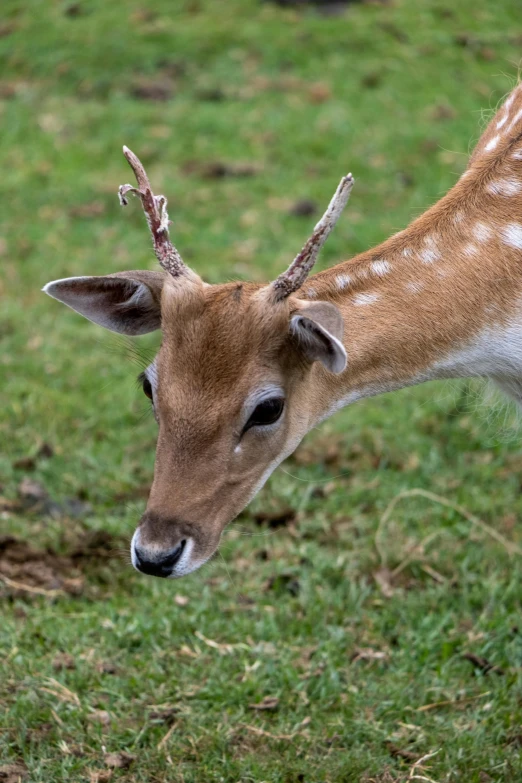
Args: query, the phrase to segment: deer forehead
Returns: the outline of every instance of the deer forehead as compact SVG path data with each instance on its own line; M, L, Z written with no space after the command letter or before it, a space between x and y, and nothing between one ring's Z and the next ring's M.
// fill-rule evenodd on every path
M274 305L253 296L260 286L236 284L202 287L196 297L191 293L186 299L181 291L173 297L163 297L162 327L163 343L154 366L157 376L160 407L190 408L201 411L207 408L215 413L223 409L225 401L227 410L243 406L246 397L261 386L281 384L281 355L288 337L289 325L288 305L284 303Z

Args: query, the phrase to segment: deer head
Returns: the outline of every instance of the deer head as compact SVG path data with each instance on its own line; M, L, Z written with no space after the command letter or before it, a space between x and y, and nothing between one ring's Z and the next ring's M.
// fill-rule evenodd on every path
M142 165L128 148L123 151L135 174L139 187L120 186L120 201L125 206L129 192L141 199L162 271L130 271L98 277L76 277L47 283L44 291L102 327L127 335L139 335L161 328L163 341L157 357L141 376L145 394L150 398L159 430L153 483L145 512L133 536L131 547L132 564L141 572L163 577L178 577L197 569L215 553L224 527L246 506L281 461L290 454L320 417L322 389L327 389L332 374L342 373L346 366L342 316L335 304L299 298L299 291L348 199L354 181L351 175L343 178L323 218L287 271L270 284L232 283L210 286L186 266L170 240L166 198L154 195Z

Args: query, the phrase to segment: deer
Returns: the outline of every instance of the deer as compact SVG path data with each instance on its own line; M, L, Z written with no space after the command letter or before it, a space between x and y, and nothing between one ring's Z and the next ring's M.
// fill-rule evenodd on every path
M158 427L154 474L147 505L131 540L131 562L138 572L164 578L176 578L197 570L216 553L224 529L244 508L311 429L343 407L361 399L437 379L480 377L491 380L522 405L522 84L509 94L480 137L462 176L446 195L402 230L375 247L316 274L310 274L321 249L348 201L355 180L351 174L343 177L322 219L286 271L270 283L237 282L209 285L185 264L170 238L166 197L154 195L142 162L125 146L124 153L138 184L120 186L119 199L125 206L131 193L141 201L161 269L59 279L48 283L42 290L101 327L126 335L140 335L161 329L162 341L157 355L141 376L143 391L150 400Z

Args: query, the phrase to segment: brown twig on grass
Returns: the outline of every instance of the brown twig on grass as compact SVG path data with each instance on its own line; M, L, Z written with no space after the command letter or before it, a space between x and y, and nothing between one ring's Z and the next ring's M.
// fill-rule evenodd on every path
M490 691L478 695L464 698L449 700L444 700L424 705L415 709L416 712L425 712L442 707L451 706L456 706L468 703L490 695Z
M426 754L420 758L416 761L414 763L410 769L407 781L417 780L424 781L427 783L438 783L431 778L425 775L421 775L417 774L417 770L422 769L424 762L425 762L439 753L441 749L440 748L437 750Z
M178 251L170 241L168 228L169 224L167 209L167 198L162 195L156 197L152 191L148 177L140 160L130 149L124 146L123 153L134 173L138 184L137 188L129 184L121 185L118 192L120 204L125 207L128 203L127 196L130 192L140 198L150 231L152 236L154 251L160 264L165 271L175 278L187 273L188 269L184 263Z

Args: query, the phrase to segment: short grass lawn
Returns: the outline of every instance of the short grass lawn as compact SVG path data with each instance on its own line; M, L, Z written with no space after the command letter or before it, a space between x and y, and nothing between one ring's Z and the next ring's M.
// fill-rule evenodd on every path
M2 174L0 225L0 605L0 781L35 783L125 781L159 783L391 783L419 780L483 783L522 780L522 517L520 429L508 408L487 402L482 388L465 383L426 386L363 402L339 414L311 434L225 535L219 556L200 572L177 583L140 576L129 566L128 545L151 481L156 429L136 376L158 344L158 334L130 343L103 331L39 293L49 279L155 266L139 204L122 213L115 192L130 176L120 148L125 142L142 157L157 191L169 195L175 240L185 258L209 281L272 278L292 260L343 173L351 169L358 180L350 204L320 259L323 267L381 241L435 201L458 178L488 114L516 81L522 41L520 3L516 0L398 0L354 3L325 9L256 0L129 0L118 4L101 0L3 0L0 15L0 163Z

